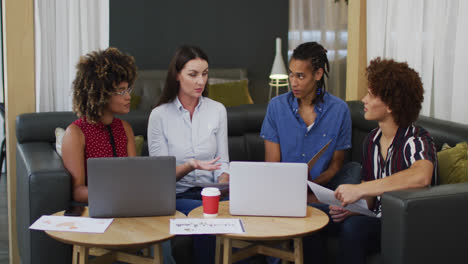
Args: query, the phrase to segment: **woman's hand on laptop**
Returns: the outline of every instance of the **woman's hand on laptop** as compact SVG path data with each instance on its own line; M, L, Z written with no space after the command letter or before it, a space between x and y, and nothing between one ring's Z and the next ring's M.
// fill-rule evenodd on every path
M194 159L190 159L188 162L189 164L193 169L194 170L196 169L201 170L205 170L210 171L217 170L221 168L221 164L219 163L215 163L221 158L219 157L216 158L208 161L202 161Z

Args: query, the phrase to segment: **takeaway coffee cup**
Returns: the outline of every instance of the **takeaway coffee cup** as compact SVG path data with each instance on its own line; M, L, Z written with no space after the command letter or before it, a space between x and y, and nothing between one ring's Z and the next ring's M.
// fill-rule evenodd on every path
M216 217L218 214L219 199L220 195L220 191L218 188L212 187L206 187L201 191L203 206L203 212L205 217Z

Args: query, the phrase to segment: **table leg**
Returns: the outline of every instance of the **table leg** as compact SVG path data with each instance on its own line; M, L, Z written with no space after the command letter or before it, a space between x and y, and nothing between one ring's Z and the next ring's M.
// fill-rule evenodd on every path
M224 237L223 240L223 264L232 264L232 257L231 259L232 253L232 241L230 238L226 237Z
M218 235L217 237L216 235L216 239L215 256L215 264L221 264L222 259L222 252L221 254L222 246L222 237Z
M79 251L78 246L74 245L73 246L72 262L72 264L78 264L78 258L79 254L78 249Z
M75 247L77 248L76 250L78 257L77 259L79 264L87 264L88 262L89 252L89 248L84 246L80 246L74 245L74 252L75 254ZM76 259L74 254L74 260Z
M281 246L283 250L288 250L289 252L290 248L290 240L288 240L284 241L282 244L281 242ZM282 259L281 262L283 264L289 264L290 262L284 259Z
M156 264L163 264L163 252L161 243L158 243L153 246L154 252L154 256L153 263Z
M146 257L150 256L150 247L146 247L142 249L141 248L142 254L142 255Z
M300 237L298 238L294 238L294 252L295 264L303 264L303 249L302 238Z

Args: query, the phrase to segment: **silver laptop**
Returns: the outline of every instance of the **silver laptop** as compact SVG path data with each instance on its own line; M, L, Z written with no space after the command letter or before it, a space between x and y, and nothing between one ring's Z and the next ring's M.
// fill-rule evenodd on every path
M307 184L308 172L327 149L332 140L330 140L313 156L307 164L303 163L294 163L252 162L230 162L230 214L235 215L281 216L296 217L305 217L307 212Z
M281 162L277 163L267 162L230 162L230 214L235 215L279 216L298 217L305 217L307 210L307 186L308 166L304 163L285 163Z
M114 158L91 158L87 160L88 183L88 193L89 215L92 217L127 217L172 215L175 213L176 203L176 196L175 157L164 156L166 157L136 157Z

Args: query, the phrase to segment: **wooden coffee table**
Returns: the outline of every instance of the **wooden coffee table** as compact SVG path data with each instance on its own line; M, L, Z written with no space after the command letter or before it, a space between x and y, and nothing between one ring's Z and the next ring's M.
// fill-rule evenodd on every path
M61 242L73 245L73 264L100 263L111 263L115 261L121 261L129 263L163 263L162 248L160 243L173 237L169 232L169 220L175 218L185 218L185 215L177 211L173 216L146 217L115 218L112 223L103 234L89 233L46 231L49 236ZM149 252L144 249L144 256L132 254L142 248L146 248L154 245L154 258L149 257ZM83 217L88 217L88 208L83 212ZM89 255L98 256L88 261ZM55 214L53 215L63 215L63 211Z
M308 206L307 209L307 216L302 218L288 217L271 217L249 216L232 216L229 212L229 201L225 201L219 203L219 209L218 218L237 218L242 219L246 233L240 234L221 234L216 236L216 264L220 263L222 255L224 264L229 264L257 254L261 254L276 257L286 261L291 261L297 264L303 264L303 256L302 237L318 231L327 225L329 218L325 213L318 209ZM203 207L198 207L189 213L188 217L195 218L203 218ZM290 240L294 241L293 250L289 249ZM232 247L241 249L232 254ZM282 245L282 248L274 247L270 245Z

